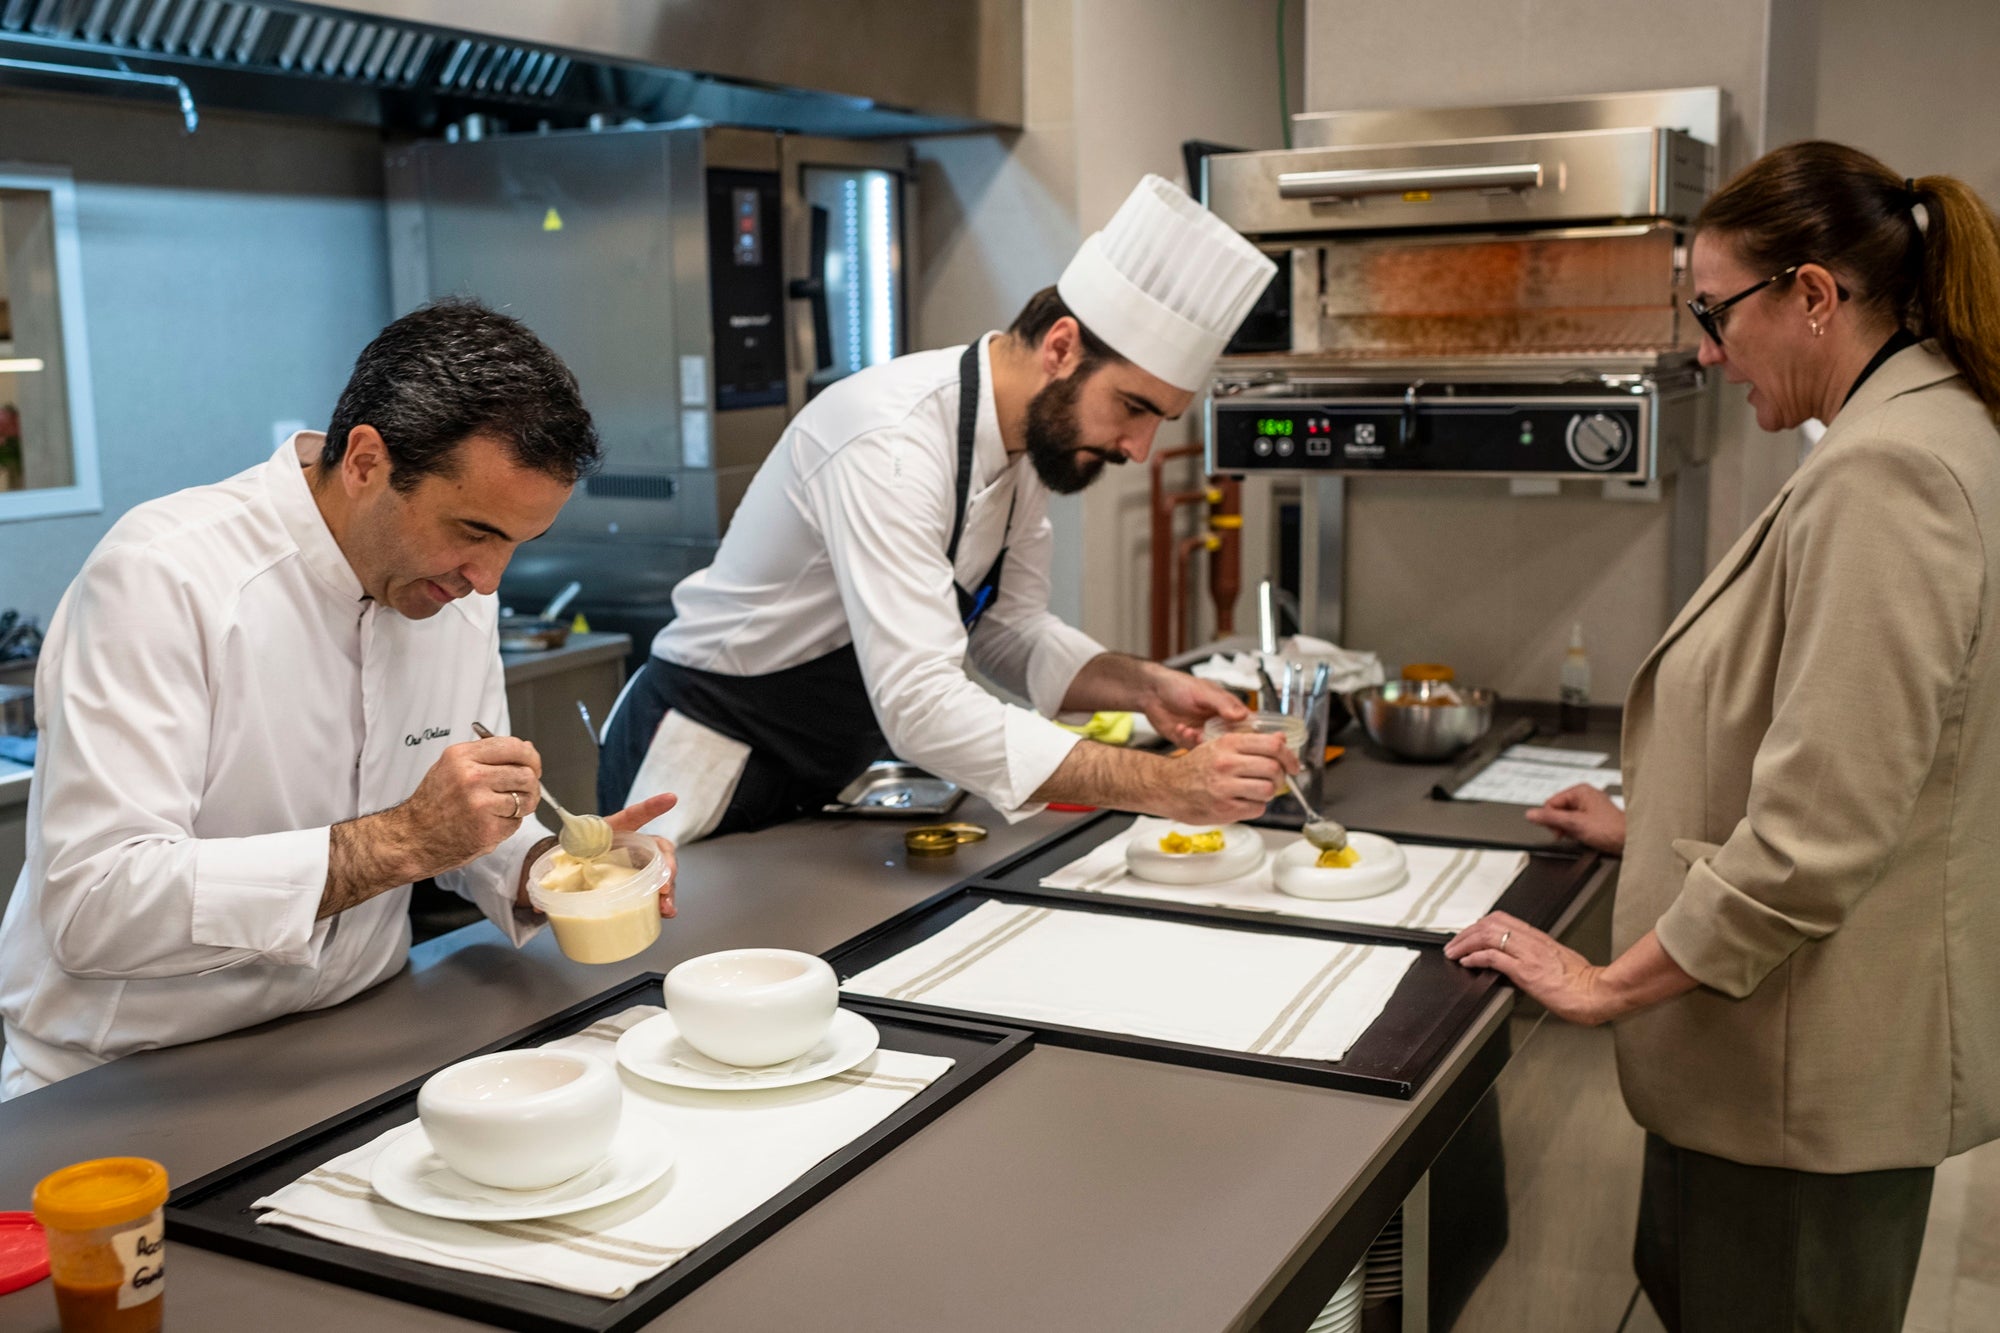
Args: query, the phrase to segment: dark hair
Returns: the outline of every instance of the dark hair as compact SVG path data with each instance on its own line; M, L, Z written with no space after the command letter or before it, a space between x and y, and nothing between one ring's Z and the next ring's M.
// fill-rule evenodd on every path
M1035 293L1024 306L1008 330L1010 336L1030 345L1038 346L1059 319L1075 317L1061 297L1055 286L1049 286ZM1077 321L1084 353L1077 374L1086 375L1103 363L1126 360L1080 321Z
M407 492L425 475L452 473L456 447L475 434L503 440L516 463L571 484L597 464L600 450L598 437L574 377L562 361L523 324L468 298L448 298L420 308L392 322L362 351L335 408L320 457L322 475L330 474L343 459L351 429L364 423L382 434L392 463L391 485Z
M1812 261L1833 270L1859 303L1882 312L1918 337L1932 337L1990 411L2000 412L2000 230L1990 209L1971 188L1952 176L1900 177L1874 157L1843 144L1808 140L1779 148L1750 165L1710 198L1697 218L1697 230L1718 232L1741 259L1761 275ZM1914 209L1923 205L1922 226Z

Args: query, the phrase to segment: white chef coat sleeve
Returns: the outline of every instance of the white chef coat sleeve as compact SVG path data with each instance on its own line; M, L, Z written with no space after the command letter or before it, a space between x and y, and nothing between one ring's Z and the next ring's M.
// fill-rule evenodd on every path
M1003 569L1000 593L970 637L971 656L978 669L998 685L1029 699L1040 714L1051 717L1060 712L1073 680L1086 663L1108 650L1087 634L1067 624L1048 609L1053 536L1046 510L1047 492L1036 486L1032 499L1024 499Z
M521 826L492 852L454 870L436 876L437 884L473 904L519 948L539 933L546 919L529 910L517 908L519 887L529 849L552 832L532 814L521 822ZM504 667L499 654L497 619L473 716L482 720L498 735L511 735L512 731L505 690Z
M886 737L897 756L959 782L1015 821L1040 811L1031 799L1080 739L1029 710L1004 703L972 681L965 671L967 636L957 614L951 569L945 558L955 490L936 450L888 429L852 440L802 481L801 496L825 543L865 681Z
M73 586L57 697L41 710L46 758L41 770L37 908L52 956L65 972L86 979L133 979L191 975L255 959L284 965L312 962L316 918L328 871L329 829L320 827L227 838L200 838L193 834L211 742L212 717L202 638L217 629L179 570L165 557L146 547L119 545L94 555Z

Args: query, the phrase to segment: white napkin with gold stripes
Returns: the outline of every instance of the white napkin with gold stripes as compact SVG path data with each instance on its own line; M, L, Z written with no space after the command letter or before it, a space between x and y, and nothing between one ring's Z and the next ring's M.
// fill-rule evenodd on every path
M1528 855L1520 851L1447 847L1402 842L1410 876L1402 886L1374 897L1344 900L1312 900L1281 893L1273 885L1272 858L1301 835L1278 830L1256 830L1266 843L1267 859L1257 870L1240 877L1205 884L1182 886L1155 883L1127 873L1126 848L1133 840L1163 837L1173 825L1162 819L1139 816L1130 828L1041 880L1043 887L1103 893L1304 918L1453 934L1483 918L1528 864Z
M448 1221L394 1207L373 1194L368 1184L377 1152L402 1126L325 1164L256 1203L260 1223L286 1226L334 1241L469 1272L524 1280L614 1300L674 1264L897 1110L951 1067L951 1059L883 1049L848 1073L793 1088L715 1092L673 1088L624 1075L626 1111L660 1121L670 1135L676 1163L661 1181L625 1200L554 1218L498 1223ZM616 1040L626 1029L664 1010L639 1005L549 1045L613 1059Z
M1246 1052L1336 1062L1377 1017L1418 955L1416 950L1144 919L1106 913L989 901L924 941L846 981L844 990L855 993Z

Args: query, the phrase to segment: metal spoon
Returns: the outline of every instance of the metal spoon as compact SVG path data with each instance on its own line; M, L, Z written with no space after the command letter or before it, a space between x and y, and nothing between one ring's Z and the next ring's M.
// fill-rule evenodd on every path
M1293 797L1298 801L1306 816L1302 831L1306 841L1322 851L1338 851L1348 846L1348 833L1344 826L1321 816L1306 799L1295 776L1287 774L1287 783Z
M573 815L561 806L539 782L537 786L539 797L553 808L563 822L559 840L562 850L578 860L589 860L609 852L614 844L614 833L607 821L595 814ZM477 722L471 725L474 733L482 739L490 738L495 734Z

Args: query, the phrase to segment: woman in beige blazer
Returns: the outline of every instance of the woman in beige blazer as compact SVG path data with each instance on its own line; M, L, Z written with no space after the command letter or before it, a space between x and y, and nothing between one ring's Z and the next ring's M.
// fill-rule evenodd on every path
M1703 363L1744 384L1764 430L1787 431L1817 417L1826 436L1686 605L1636 675L1625 708L1622 764L1630 818L1589 787L1565 792L1528 818L1623 858L1613 924L1618 957L1601 969L1519 921L1497 913L1460 934L1446 952L1469 966L1498 968L1557 1015L1587 1024L1613 1021L1624 1097L1648 1137L1636 1262L1647 1293L1670 1329L1900 1329L1921 1245L1934 1164L2000 1132L2000 617L2000 249L1991 212L1951 177L1906 180L1856 149L1805 142L1770 153L1722 189L1701 213L1691 259Z

